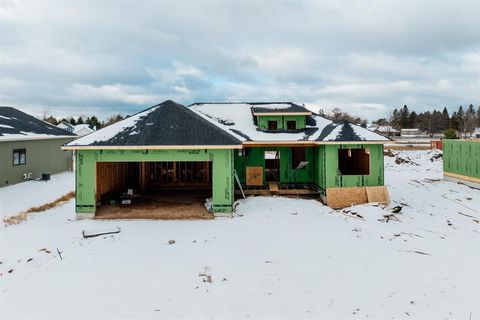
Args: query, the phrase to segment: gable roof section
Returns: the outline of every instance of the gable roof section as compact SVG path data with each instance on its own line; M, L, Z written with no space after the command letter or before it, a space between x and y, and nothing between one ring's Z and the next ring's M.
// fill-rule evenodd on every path
M0 141L34 140L47 139L64 138L75 137L75 135L68 131L57 127L47 122L38 119L17 109L10 107L0 107Z
M198 115L188 108L169 100L136 114L109 126L101 129L68 144L67 148L75 149L77 147L132 147L175 146L179 147L184 146L212 146L235 147L241 145L241 141L229 134Z
M259 103L196 103L189 106L192 110L221 129L230 133L243 142L269 142L273 144L281 142L303 142L310 141L315 143L330 142L365 142L372 141L379 142L390 141L385 137L360 126L345 122L335 123L325 118L313 113L307 117L307 125L305 130L287 131L260 131L256 125L252 109L258 108ZM303 107L287 102L285 103L262 103L261 106L263 108L275 105L283 105L284 109L290 108L289 103L292 108Z

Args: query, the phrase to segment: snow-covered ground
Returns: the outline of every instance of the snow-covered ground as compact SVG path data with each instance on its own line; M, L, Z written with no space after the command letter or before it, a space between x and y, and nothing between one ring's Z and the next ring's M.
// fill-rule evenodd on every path
M430 152L400 152L402 158L408 158L417 164L395 164L394 158L386 157L386 177L392 201L386 208L372 204L352 207L347 214L332 210L316 201L271 197L254 197L238 201L236 218L201 221L74 221L74 200L60 207L36 214L19 225L0 227L1 237L0 317L55 318L174 318L329 318L414 319L480 319L480 191L442 180L441 160L430 162ZM0 189L0 199L9 212L22 209L21 201L28 197L50 200L71 190L74 182L67 174L68 183L56 178L48 183L49 191L35 192L32 182ZM82 238L82 229L117 227L123 230L119 234L87 239ZM381 217L397 204L403 207L398 221L380 222ZM348 216L353 212L364 218Z

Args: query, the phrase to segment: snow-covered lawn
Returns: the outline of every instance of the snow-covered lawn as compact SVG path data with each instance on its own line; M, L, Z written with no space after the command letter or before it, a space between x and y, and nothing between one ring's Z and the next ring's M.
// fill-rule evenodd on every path
M389 318L480 319L480 191L442 180L441 161L430 162L431 153L418 152L400 152L418 164L394 164L394 158L386 158L386 177L392 201L386 208L370 204L348 208L364 218L357 218L332 210L316 201L271 197L253 197L238 202L236 218L204 221L74 221L74 200L61 207L33 215L20 225L1 227L1 294L0 317L90 318L174 318L363 318L384 319ZM0 200L10 213L23 208L19 203L31 195L41 205L43 195L33 189L34 181L0 189ZM68 185L56 178L47 184L50 190L46 202L73 189L73 179L67 174ZM117 227L123 230L119 234L87 239L82 238L82 229ZM404 206L396 221L382 222L378 221L396 205Z

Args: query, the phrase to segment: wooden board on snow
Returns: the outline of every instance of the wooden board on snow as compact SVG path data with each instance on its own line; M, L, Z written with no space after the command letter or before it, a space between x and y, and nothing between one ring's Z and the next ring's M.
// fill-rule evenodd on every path
M83 230L82 233L84 238L88 238L95 237L103 235L113 234L120 233L121 229L118 227L114 228L104 229L86 230Z

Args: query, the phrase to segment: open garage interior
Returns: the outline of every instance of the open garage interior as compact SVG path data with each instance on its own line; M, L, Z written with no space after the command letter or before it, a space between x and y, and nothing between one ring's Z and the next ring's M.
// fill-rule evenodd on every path
M97 207L95 218L103 219L209 219L214 217L205 206L206 199L212 198L212 162L206 161L171 161L167 162L96 162L96 190L95 194Z

